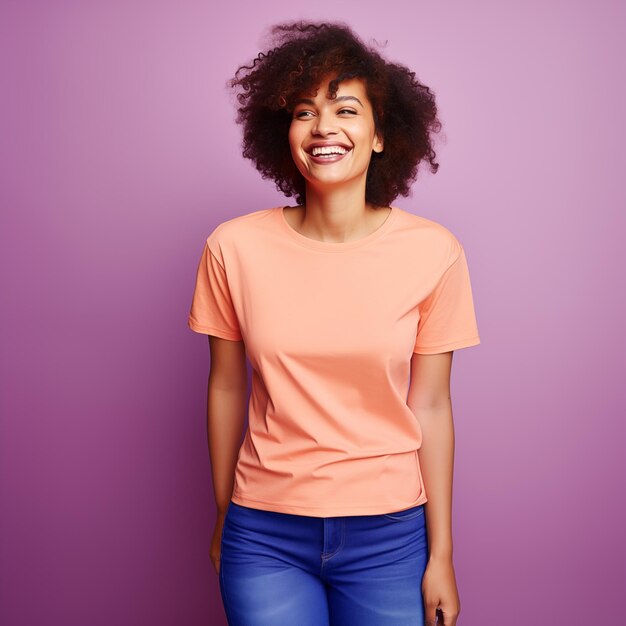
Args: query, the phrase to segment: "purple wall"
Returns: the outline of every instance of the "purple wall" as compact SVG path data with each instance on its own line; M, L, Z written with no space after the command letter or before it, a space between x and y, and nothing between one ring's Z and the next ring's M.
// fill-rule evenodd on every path
M615 2L445 3L383 2L366 9L363 1L317 1L294 13L293 2L217 4L192 1L3 2L0 17L1 244L0 621L4 626L93 626L226 624L209 550L214 514L205 420L208 342L186 326L198 258L205 238L218 221L284 201L239 154L240 133L224 83L239 65L256 55L268 24L297 17L346 20L366 39L389 40L385 54L410 66L437 93L447 141L439 144L440 173L422 172L411 198L398 198L396 205L440 222L454 231L467 249L482 345L455 355L453 384L456 430L454 511L455 559L464 626L614 623L624 587L624 443L623 322L624 144L623 30L625 5Z

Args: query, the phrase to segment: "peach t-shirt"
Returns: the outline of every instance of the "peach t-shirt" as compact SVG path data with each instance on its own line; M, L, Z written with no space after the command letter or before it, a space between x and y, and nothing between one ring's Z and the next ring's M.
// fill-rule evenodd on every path
M382 226L362 239L343 243L318 241L300 234L287 223L281 206L241 215L220 223L207 238L199 263L188 324L193 331L232 340L243 340L253 371L247 430L238 454L232 502L253 508L316 517L381 514L402 510L428 501L417 456L422 440L420 424L407 404L412 353L435 354L480 344L464 247L448 229L437 223L394 206Z

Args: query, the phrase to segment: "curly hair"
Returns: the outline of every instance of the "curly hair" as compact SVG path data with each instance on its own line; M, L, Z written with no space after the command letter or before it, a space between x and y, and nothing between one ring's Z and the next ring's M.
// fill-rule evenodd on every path
M365 45L344 22L335 23L295 21L274 25L270 31L273 48L259 54L249 65L241 65L226 85L235 93L239 104L236 121L243 126L243 156L251 160L264 179L273 179L278 189L288 197L294 196L299 204L305 204L305 179L296 166L291 155L288 137L295 100L303 92L314 91L325 76L334 76L329 85L329 97L335 99L340 81L353 78L363 79L367 94L372 104L375 127L384 139L385 151L372 154L366 177L366 202L376 206L387 206L399 195L408 196L412 182L416 179L419 163L425 159L430 163L432 174L439 169L431 135L441 130L433 91L415 78L415 74L402 64L388 62L373 48Z

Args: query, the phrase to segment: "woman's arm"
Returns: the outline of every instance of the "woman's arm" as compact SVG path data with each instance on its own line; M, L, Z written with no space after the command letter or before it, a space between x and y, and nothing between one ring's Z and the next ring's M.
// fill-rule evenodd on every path
M225 515L233 491L235 470L247 409L247 373L244 341L233 341L209 335L211 364L208 382L207 403L207 432L213 484L218 516Z
M435 624L437 609L443 613L443 621L440 617L437 623L454 626L461 609L454 570L451 520L454 449L454 431L450 391L450 379L453 351L444 353L432 355L413 354L411 362L411 380L407 403L418 420L423 434L423 441L418 454L428 500L425 506L429 559L422 583L426 624Z

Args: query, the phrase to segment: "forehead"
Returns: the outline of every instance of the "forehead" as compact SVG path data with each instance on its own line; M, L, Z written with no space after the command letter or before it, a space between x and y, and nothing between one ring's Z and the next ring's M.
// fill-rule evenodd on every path
M338 85L336 97L350 95L356 96L362 101L367 99L367 94L364 80L360 78L343 79ZM297 94L296 104L303 99L315 98L316 97L320 99L323 97L329 100L333 100L328 96L329 84L332 78L326 78L320 82L317 86L305 90Z

